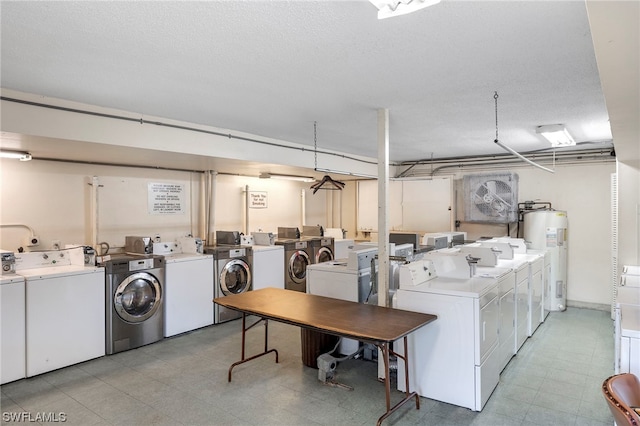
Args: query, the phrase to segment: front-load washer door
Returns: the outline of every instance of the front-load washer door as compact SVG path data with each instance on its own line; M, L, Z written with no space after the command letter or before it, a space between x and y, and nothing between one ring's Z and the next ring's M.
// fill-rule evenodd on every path
M117 288L114 295L114 308L118 315L125 321L132 323L137 323L142 322L151 317L158 310L161 305L162 296L160 283L153 275L147 272L139 272L129 276L120 283Z
M334 259L333 254L330 248L328 247L320 247L316 256L316 263L321 263L329 261L331 261Z
M250 290L252 277L250 268L246 261L242 259L232 259L225 264L220 273L219 280L220 289L224 295L237 294Z
M296 283L300 284L305 283L306 275L306 267L310 264L310 260L308 254L303 250L297 250L293 252L289 260L289 275L292 280Z

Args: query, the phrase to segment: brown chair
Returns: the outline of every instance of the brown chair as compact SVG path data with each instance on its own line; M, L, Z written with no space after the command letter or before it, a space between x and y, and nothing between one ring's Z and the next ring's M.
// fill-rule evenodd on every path
M624 373L609 377L603 382L602 389L603 394L613 415L615 421L618 426L630 425L631 426L640 426L640 417L634 409L640 407L640 382L637 376L630 373Z

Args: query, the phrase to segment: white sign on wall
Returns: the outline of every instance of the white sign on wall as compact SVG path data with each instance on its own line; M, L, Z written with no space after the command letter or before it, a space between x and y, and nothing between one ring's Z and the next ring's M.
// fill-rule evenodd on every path
M159 183L148 183L148 210L149 214L157 215L160 214L185 214L185 192L183 184Z
M266 191L249 191L249 208L268 208L268 195Z

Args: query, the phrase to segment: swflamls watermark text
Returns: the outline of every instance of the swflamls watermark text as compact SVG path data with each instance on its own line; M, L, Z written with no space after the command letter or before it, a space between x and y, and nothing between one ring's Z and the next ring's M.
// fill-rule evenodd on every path
M51 422L55 423L62 422L66 422L67 418L67 414L63 412L38 412L34 413L28 412L2 412L2 421L8 423L13 422L17 423L22 422L37 422L44 423Z

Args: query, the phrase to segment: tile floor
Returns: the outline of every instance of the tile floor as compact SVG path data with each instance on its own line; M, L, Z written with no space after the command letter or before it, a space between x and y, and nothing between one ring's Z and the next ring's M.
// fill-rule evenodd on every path
M105 357L1 386L2 423L7 423L11 413L29 413L34 420L39 413L64 413L66 424L87 425L372 425L383 412L385 401L383 384L376 380L376 364L367 361L353 360L340 363L336 380L354 387L353 391L324 385L317 380L317 370L302 366L299 328L270 322L270 344L280 352L280 362L276 365L271 354L235 368L232 383L227 383L228 366L240 357L240 321L232 321L171 338L145 347ZM613 323L608 312L574 308L562 312L552 313L502 373L501 381L481 413L423 398L420 411L409 403L383 423L389 425L612 425L613 421L600 391L601 382L613 372ZM258 327L249 333L248 348L258 351L262 348L262 333ZM400 400L400 394L392 391L392 400Z

